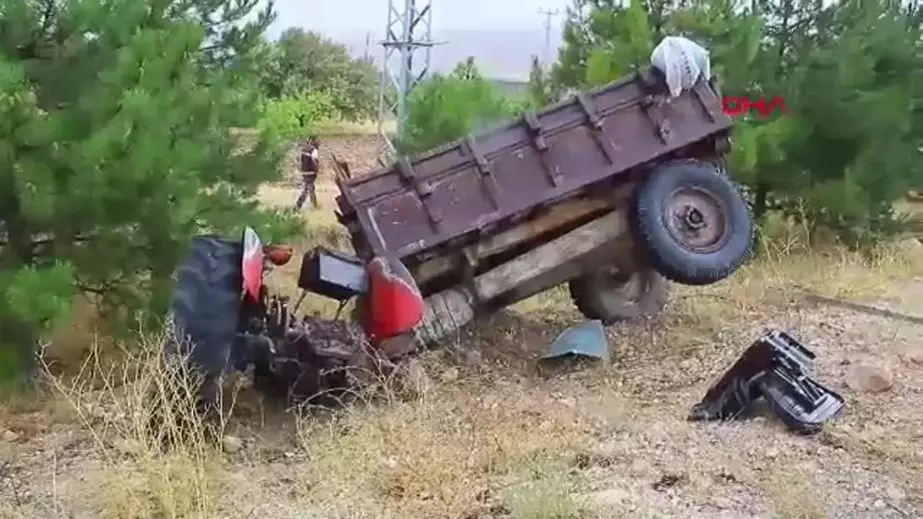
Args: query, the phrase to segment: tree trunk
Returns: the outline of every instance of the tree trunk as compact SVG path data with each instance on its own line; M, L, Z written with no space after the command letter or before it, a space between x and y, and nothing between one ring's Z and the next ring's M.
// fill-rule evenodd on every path
M768 212L768 201L769 187L767 183L763 182L757 182L755 188L753 208L753 217L757 223L763 223L763 221Z
M34 326L10 315L5 315L0 320L0 348L9 348L14 353L10 357L14 358L16 362L14 382L18 387L29 389L33 388L38 370L38 364L36 360L36 355L39 340L38 331Z
M30 323L18 317L9 305L5 288L0 285L0 348L9 348L13 350L17 365L15 381L23 387L31 387L34 383L37 372L36 354L40 337L37 323ZM29 266L33 263L33 249L32 234L27 224L20 216L20 204L12 185L2 186L9 191L0 200L5 205L3 219L6 223L7 241L5 246L0 248L0 270L15 273L20 269Z

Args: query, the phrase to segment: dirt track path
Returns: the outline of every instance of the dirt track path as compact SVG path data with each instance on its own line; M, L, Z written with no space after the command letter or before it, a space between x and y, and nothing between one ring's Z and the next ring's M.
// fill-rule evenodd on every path
M923 459L921 391L923 387L923 369L902 358L904 351L923 336L923 328L841 311L804 309L777 316L774 325L787 329L808 343L820 357L815 376L832 386L848 400L846 414L819 437L801 438L791 435L772 419L761 418L730 424L691 424L680 419L712 380L703 373L718 373L735 355L696 356L677 362L673 358L645 363L644 375L626 382L627 390L638 400L644 417L632 421L643 426L601 442L602 447L642 459L640 473L624 474L621 469L611 471L612 487L625 492L624 511L658 512L677 517L724 517L763 516L773 511L780 517L916 517L923 513L921 494ZM887 365L893 373L896 385L887 393L873 394L857 392L849 387L850 371L858 364ZM665 476L685 487L660 492L653 488ZM744 346L747 340L742 338L735 343Z

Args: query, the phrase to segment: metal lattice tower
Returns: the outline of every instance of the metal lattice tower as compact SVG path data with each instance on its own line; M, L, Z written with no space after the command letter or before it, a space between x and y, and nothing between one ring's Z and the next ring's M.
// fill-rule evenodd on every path
M542 66L550 66L551 48L551 40L552 18L562 13L559 9L539 9L537 12L545 17L544 28L544 45L542 55Z
M432 46L432 21L431 0L388 0L388 20L382 45L384 49L380 87L379 100L377 158L382 165L388 164L394 156L394 147L384 124L391 118L396 118L398 136L405 131L407 119L407 99L410 92L429 72Z

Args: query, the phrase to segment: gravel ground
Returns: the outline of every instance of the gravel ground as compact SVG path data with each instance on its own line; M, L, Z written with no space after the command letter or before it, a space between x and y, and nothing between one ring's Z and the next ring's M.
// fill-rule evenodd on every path
M918 365L923 327L845 310L794 305L750 323L738 323L725 330L726 341L693 351L650 347L659 327L659 321L613 329L610 338L618 358L613 365L539 374L526 362L510 362L537 350L558 326L512 313L499 315L476 331L477 344L486 349L479 367L460 366L444 359L430 363L439 378L433 393L450 393L457 384L490 385L493 395L479 396L480 407L520 406L532 415L538 428L577 430L555 469L543 469L541 478L564 477L567 504L545 505L538 510L513 510L507 505L470 503L470 516L448 514L447 508L414 501L421 514L406 517L665 517L688 518L798 517L923 517L923 446L921 442L923 366ZM732 423L694 424L683 418L712 380L767 325L784 327L809 345L819 356L814 375L847 398L846 412L818 436L803 438L788 433L769 415ZM45 412L16 415L15 421L5 424L0 442L5 452L0 468L0 501L21 517L126 517L138 512L99 509L90 492L103 475L112 476L113 458L132 457L132 446L115 436L100 443L86 429L74 425L63 411L57 415ZM221 494L215 508L231 518L260 513L275 517L297 517L315 498L298 481L317 467L310 448L300 444L297 422L280 412L256 422L243 404L236 417L235 443L226 446L221 462ZM923 303L923 281L906 284L901 302L879 302L907 312ZM317 517L397 517L386 506L374 512L367 504L351 512L327 510ZM877 392L859 389L868 373L885 378L891 387ZM112 411L83 405L83 413L104 415ZM502 342L521 353L502 352Z

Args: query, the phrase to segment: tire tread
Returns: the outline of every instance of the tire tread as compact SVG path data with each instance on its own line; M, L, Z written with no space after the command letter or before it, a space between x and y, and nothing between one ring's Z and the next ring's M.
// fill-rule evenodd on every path
M746 263L753 255L755 228L750 207L735 184L721 167L715 164L691 161L662 164L651 172L638 189L635 210L635 217L639 240L651 264L669 280L686 285L705 285L714 283L726 278ZM688 261L695 254L682 252L681 246L668 237L661 218L662 212L658 200L668 195L672 188L684 185L704 184L722 191L730 199L722 201L733 206L730 214L733 251L727 247L711 254L710 263L700 257L695 261ZM741 233L746 233L746 242L742 241Z

